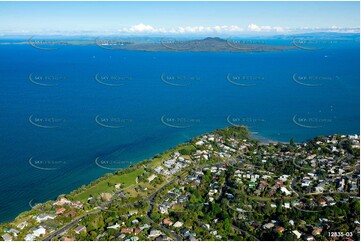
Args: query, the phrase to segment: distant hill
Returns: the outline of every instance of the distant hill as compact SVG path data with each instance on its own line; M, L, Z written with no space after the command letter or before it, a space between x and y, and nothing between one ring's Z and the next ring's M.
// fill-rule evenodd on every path
M123 47L122 49L128 50L149 51L176 51L183 52L181 51L194 52L252 52L275 51L279 51L291 49L296 48L293 46L286 46L274 45L266 44L258 42L252 43L252 41L248 41L240 40L236 41L234 40L224 39L217 37L209 37L199 40L189 40L179 41L171 39L161 39L159 43L138 43L134 42Z

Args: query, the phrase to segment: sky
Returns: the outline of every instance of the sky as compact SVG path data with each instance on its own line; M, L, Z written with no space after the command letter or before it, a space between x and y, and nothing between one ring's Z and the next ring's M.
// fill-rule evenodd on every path
M319 32L359 32L360 12L359 2L353 2L0 2L0 35L25 33L52 34L56 33L69 34L96 33L123 34L185 34L208 33L264 33Z

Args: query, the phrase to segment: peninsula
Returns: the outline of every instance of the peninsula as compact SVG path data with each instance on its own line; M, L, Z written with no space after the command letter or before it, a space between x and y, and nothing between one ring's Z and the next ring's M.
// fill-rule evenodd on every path
M360 177L359 172L360 140L358 135L334 135L317 137L304 143L297 144L291 139L289 143L273 143L263 144L252 138L246 128L231 126L196 137L188 142L117 172L105 175L97 180L68 194L60 195L56 200L34 205L32 209L19 215L14 221L0 225L0 236L5 240L118 240L282 240L359 240L360 194Z

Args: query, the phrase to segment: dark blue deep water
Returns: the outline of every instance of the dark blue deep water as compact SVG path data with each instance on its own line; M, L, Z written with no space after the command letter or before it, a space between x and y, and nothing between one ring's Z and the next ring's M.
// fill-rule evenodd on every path
M97 166L95 160L111 162L101 164L107 167L122 167L152 156L202 133L233 124L247 126L261 138L288 142L293 137L298 142L305 141L315 136L337 133L348 134L359 134L360 100L359 43L350 42L312 51L300 49L279 52L253 53L140 52L135 51L107 50L94 46L68 46L52 51L43 51L27 45L0 45L0 193L0 222L8 221L21 212L30 209L28 201L41 202L55 198L112 171Z

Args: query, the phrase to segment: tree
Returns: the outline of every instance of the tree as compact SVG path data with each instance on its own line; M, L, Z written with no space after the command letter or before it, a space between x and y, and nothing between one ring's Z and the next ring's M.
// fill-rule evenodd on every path
M228 218L227 217L224 221L224 230L226 233L230 233L232 228L232 223L230 219Z

